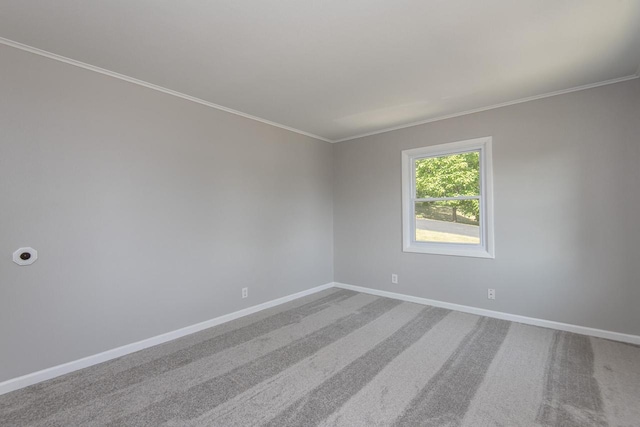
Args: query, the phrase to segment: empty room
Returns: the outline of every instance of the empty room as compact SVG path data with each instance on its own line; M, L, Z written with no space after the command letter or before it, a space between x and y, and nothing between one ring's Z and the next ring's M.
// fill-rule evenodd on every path
M640 427L640 0L276 0L111 0L0 0L0 426L257 426Z

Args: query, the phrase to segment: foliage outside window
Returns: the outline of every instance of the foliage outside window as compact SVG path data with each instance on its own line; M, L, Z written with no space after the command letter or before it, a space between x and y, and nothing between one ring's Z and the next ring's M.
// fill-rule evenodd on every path
M491 155L491 138L480 138L472 140L403 151L403 229L404 251L415 252L494 258L493 241Z

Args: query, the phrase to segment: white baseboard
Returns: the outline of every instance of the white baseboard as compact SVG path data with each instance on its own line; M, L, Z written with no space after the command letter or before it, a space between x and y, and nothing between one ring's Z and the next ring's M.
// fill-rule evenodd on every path
M330 283L263 303L196 324L123 346L39 371L5 381L0 383L0 395L75 371L154 346L215 326L216 326L296 299L334 287L334 283Z
M553 321L523 316L479 308L434 300L402 294L335 282L334 287L385 297L431 306L439 307L462 312L537 326L576 333L628 343L640 345L640 336L620 333Z
M100 353L5 381L0 383L0 395L91 366L194 333L212 327L309 295L334 287L426 305L444 308L457 311L559 330L640 345L640 336L620 333L558 322L534 318L467 306L363 287L333 282L247 308L206 321Z

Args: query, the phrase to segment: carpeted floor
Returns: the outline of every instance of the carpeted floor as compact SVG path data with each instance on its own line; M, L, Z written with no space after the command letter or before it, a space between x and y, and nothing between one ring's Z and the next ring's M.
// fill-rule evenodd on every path
M511 426L640 426L640 347L631 345L435 308L338 289L332 289L152 348L11 393L0 397L0 426L253 426Z

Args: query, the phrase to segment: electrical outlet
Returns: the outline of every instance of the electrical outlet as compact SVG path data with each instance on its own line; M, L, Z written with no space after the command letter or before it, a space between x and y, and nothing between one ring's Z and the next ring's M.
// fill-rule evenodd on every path
M398 284L398 275L396 274L392 274L391 277L391 283L394 284Z
M495 290L490 288L488 290L488 299L493 300L495 300L496 299Z
M247 298L248 296L248 288L242 288L242 298Z

